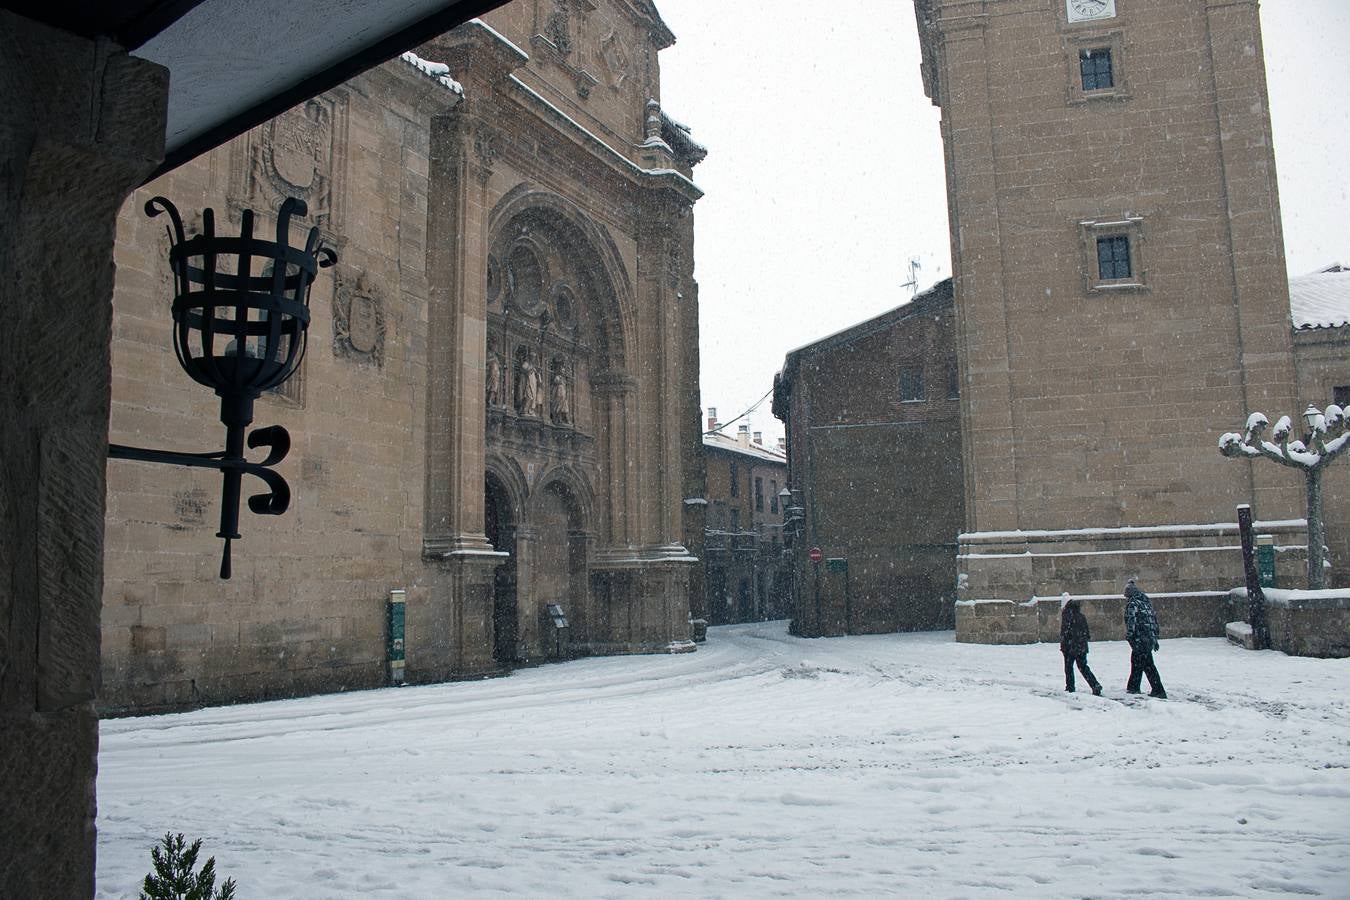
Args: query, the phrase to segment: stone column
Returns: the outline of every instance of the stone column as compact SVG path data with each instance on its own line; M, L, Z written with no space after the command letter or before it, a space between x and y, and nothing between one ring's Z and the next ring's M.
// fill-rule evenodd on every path
M950 2L943 5L938 22L941 122L948 183L949 212L958 326L958 355L963 388L960 397L964 462L967 490L967 531L1018 529L1017 464L1008 337L1009 315L1002 260L1001 218L986 59L987 16L983 2Z
M105 41L84 40L0 10L0 83L5 86L0 114L0 421L0 654L0 897L69 898L93 896L95 868L95 785L98 727L94 704L98 686L105 494L110 394L110 338L115 228L119 207L163 157L168 72Z
M642 386L643 425L640 441L642 457L640 486L644 508L643 531L644 543L660 551L686 555L682 545L683 471L680 442L685 405L682 401L683 321L679 288L683 264L676 231L680 219L689 214L689 203L663 195L650 198L638 230L639 344L644 371L651 373Z
M1231 267L1238 325L1237 350L1246 413L1260 409L1274 419L1287 413L1302 431L1299 416L1308 401L1323 406L1330 398L1298 398L1289 315L1288 284L1257 0L1205 0L1213 87L1216 107L1215 138L1221 148ZM1259 464L1252 466L1254 508L1264 519L1304 516L1298 481L1280 468Z
M612 374L595 379L593 391L602 398L606 419L600 437L605 476L610 486L608 493L609 507L605 512L607 533L602 533L602 544L609 550L634 547L639 532L636 517L638 501L635 456L630 436L636 429L633 420L636 413L636 381L628 375Z
M487 171L471 150L479 126L462 101L453 111L432 120L428 216L428 373L426 445L426 491L423 556L433 567L427 578L426 608L409 610L409 677L425 681L440 676L433 673L474 674L492 667L491 626L494 570L507 556L494 550L484 535L486 401L484 375L486 356L486 211ZM418 672L411 633L416 624L424 625L428 646L453 647L453 659L432 652L425 657L426 670ZM453 628L453 637L438 633L443 626Z
M427 494L424 548L428 557L483 553L493 551L484 534L484 460L486 409L484 371L486 360L486 182L481 165L471 162L469 147L482 125L473 121L462 102L454 111L433 121L428 233L429 305L427 468Z

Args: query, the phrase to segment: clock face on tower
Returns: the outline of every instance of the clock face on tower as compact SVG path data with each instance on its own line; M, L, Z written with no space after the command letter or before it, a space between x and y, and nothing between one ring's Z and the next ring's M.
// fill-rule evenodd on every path
M1066 0L1066 7L1068 22L1075 22L1088 21L1111 18L1116 15L1115 0Z

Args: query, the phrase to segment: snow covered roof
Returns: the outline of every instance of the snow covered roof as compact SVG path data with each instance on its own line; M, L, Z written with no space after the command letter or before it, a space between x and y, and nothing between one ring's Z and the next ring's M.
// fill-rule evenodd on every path
M755 458L764 462L787 465L787 456L773 448L751 442L747 445L739 442L735 437L718 432L703 435L703 443L705 448L721 450Z
M1291 320L1295 329L1335 328L1350 325L1350 271L1338 263L1310 274L1291 278L1289 284Z

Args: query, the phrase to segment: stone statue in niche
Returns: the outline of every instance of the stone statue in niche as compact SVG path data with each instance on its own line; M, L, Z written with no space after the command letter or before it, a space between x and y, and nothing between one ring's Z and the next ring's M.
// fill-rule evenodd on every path
M554 374L552 378L550 402L551 406L552 421L557 424L571 424L568 387L566 377L559 371Z
M502 381L503 369L500 357L494 350L489 350L486 366L486 403L489 408L494 408L502 406Z
M521 416L539 417L542 405L540 373L527 355L521 363L517 379L517 411Z

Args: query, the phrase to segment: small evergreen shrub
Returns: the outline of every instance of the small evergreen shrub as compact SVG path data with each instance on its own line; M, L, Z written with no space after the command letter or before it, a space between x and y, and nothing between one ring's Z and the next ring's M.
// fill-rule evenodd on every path
M139 900L235 900L235 881L227 878L217 892L215 888L215 857L208 858L200 872L194 873L202 841L198 839L188 846L182 833L175 835L166 833L160 844L151 848L154 871L145 877Z

